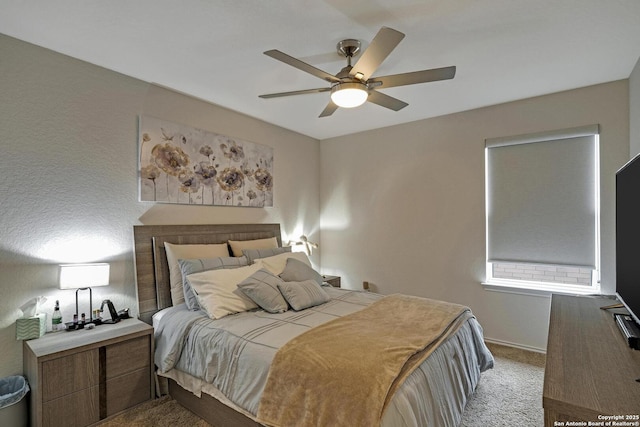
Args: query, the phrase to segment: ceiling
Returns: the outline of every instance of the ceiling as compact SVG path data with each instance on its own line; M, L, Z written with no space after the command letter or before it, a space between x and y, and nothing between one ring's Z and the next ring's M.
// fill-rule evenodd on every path
M2 33L149 82L164 86L320 140L333 137L595 84L628 78L640 55L640 0L195 0L0 0L0 33ZM348 37L361 40L364 49L382 26L389 26L407 35L373 76L394 74L453 65L458 66L455 79L381 90L410 104L398 113L370 103L354 109L340 109L330 117L317 118L329 100L329 92L263 100L257 95L328 86L327 82L263 55L266 50L277 49L335 75L347 62L334 50L337 42Z

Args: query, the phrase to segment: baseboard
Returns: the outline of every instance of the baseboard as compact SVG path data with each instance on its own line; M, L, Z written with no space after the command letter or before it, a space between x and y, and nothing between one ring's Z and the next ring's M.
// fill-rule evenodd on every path
M485 337L485 342L504 346L516 348L523 350L539 353L546 354L546 349L541 349L536 347L528 346L524 345L496 339Z

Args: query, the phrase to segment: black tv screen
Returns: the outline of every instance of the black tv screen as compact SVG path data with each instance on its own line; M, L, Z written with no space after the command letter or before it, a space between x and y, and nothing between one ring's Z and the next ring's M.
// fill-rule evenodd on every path
M618 297L630 312L636 323L640 324L640 155L638 155L619 170L616 175L616 292Z

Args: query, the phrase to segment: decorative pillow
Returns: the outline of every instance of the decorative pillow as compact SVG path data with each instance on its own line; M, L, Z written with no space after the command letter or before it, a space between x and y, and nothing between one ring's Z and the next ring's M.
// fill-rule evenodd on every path
M208 258L223 257L229 257L229 251L226 243L218 244L192 244L184 245L165 242L164 244L169 268L172 305L175 306L184 302L184 295L181 269L178 263L178 259Z
M277 275L281 274L284 270L288 259L293 258L298 260L306 264L311 268L311 264L306 254L302 252L286 252L281 254L265 258L260 258L259 263L265 268L272 272L273 274ZM255 263L259 260L254 260Z
M211 270L237 268L249 265L246 257L227 257L196 259L179 259L178 261L182 275L184 298L187 307L191 310L199 310L200 306L188 280L185 279L188 275L199 272Z
M330 300L329 296L322 287L313 280L308 280L300 282L283 282L277 285L288 304L296 311L322 304Z
M321 274L316 271L305 263L295 258L288 258L284 269L279 277L286 282L299 282L307 280L314 280L321 286L324 280Z
M278 248L278 243L276 237L271 238L239 241L229 240L228 242L232 250L233 256L239 257L243 255L242 250L245 249L259 249Z
M259 306L270 313L281 313L287 311L288 307L287 303L278 289L278 285L284 281L265 269L261 269L238 285L241 291L245 293L250 298Z
M248 264L253 264L257 258L258 259L265 258L281 254L287 252L291 252L291 247L276 247L278 248L258 249L243 249L242 252L244 256L248 259Z
M231 269L226 269L210 270L192 274L187 276L187 278L197 298L200 305L210 318L217 319L224 317L230 314L242 312L256 308L258 306L240 290L237 285L260 269L260 265L253 265Z

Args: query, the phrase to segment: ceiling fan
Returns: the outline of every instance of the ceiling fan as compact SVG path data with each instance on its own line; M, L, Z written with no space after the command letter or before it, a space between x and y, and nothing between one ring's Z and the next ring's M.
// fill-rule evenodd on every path
M261 95L258 97L267 99L295 95L325 92L331 92L331 99L319 117L326 117L331 115L340 107L348 108L357 107L367 101L397 111L407 106L407 103L378 91L380 89L450 79L455 76L456 67L454 66L376 77L371 76L406 35L389 27L382 27L353 67L350 60L360 52L361 41L353 39L342 40L337 45L338 53L347 58L347 66L343 68L335 75L330 74L313 66L277 50L267 50L264 54L329 82L331 86L327 87Z

